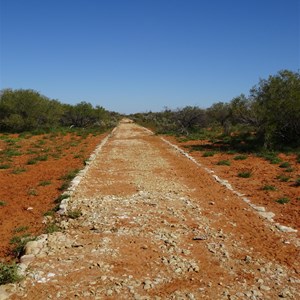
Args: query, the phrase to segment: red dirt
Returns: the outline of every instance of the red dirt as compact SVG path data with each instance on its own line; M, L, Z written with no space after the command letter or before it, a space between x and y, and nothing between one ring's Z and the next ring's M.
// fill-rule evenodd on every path
M273 299L282 298L299 299L299 248L294 242L295 234L280 232L239 197L217 182L204 168L200 167L144 128L129 123L124 120L117 128L98 153L69 200L68 211L78 210L82 213L79 218L61 220L62 231L42 237L41 246L27 250L23 262L29 261L24 280L17 284L6 286L4 290L12 295L11 299L153 299L239 299ZM251 185L252 180L258 183L257 168L250 179L237 178L237 182L226 177L240 192L246 193L240 182L248 189L247 196L254 202L251 195L256 195L255 185ZM220 171L232 169L228 166L215 166L213 159L219 160L223 157L203 158L199 152L198 160L214 169L219 176L225 178ZM252 165L248 157L246 161L232 161L233 174ZM285 207L291 203L278 206Z
M173 137L165 137L170 141L175 144L195 158L200 163L213 171L221 178L229 181L234 189L242 193L254 204L260 206L264 206L266 210L275 213L274 221L286 226L288 226L298 230L298 238L300 235L300 187L295 185L295 180L300 177L300 165L297 161L296 155L279 154L279 158L284 162L289 162L293 171L287 173L284 168L279 167L280 164L272 164L263 158L247 154L247 159L243 160L234 160L234 157L242 153L229 154L222 152L217 152L213 156L207 157L202 156L205 151L194 151L191 146L209 145L209 141L193 141L181 142L177 139ZM250 178L240 178L236 174L249 170L252 174ZM276 203L276 200L283 197L290 199L289 203L283 204ZM266 185L271 185L276 187L276 191L268 191L261 189ZM280 181L276 176L283 175L290 177L289 181L285 182ZM216 164L222 160L230 160L230 166Z
M84 160L89 158L90 154L105 135L96 136L90 135L85 138L76 134L58 135L38 135L19 139L19 135L14 134L5 137L15 141L16 147L12 145L8 145L4 140L0 140L0 165L10 164L9 169L0 169L0 200L4 205L0 206L0 260L8 261L14 258L11 252L13 247L10 243L11 238L15 236L21 236L25 234L29 234L34 236L43 233L45 226L42 222L44 213L54 208L55 206L54 200L63 192L59 190L64 180L60 178L72 170L84 168ZM21 155L8 158L4 156L4 151L9 148L13 148L21 153ZM47 161L39 161L33 165L26 163L32 158L47 155ZM14 174L14 170L19 170L17 168L26 170L18 174Z

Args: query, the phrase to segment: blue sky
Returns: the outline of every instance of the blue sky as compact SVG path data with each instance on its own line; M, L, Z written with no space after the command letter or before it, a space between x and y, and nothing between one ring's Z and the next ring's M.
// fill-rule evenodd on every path
M104 0L0 0L1 21L0 52L0 88L28 88L36 90L50 98L66 103L76 103L84 101L123 113L159 111L165 107L174 108L195 105L205 108L218 101L229 101L234 97L242 93L247 94L252 86L258 83L259 79L275 74L282 69L297 71L300 67L300 0L294 0Z

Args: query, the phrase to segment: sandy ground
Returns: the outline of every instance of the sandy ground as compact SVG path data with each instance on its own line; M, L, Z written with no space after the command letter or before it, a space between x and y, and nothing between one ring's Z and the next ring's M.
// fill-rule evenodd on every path
M10 299L234 299L275 299L279 298L300 299L299 241L296 233L281 232L274 223L266 219L238 195L217 181L213 175L164 141L147 130L124 120L107 140L85 172L75 190L70 192L71 196L68 201L67 214L80 211L82 216L74 219L63 217L60 224L64 231L41 236L39 240L28 245L26 254L21 261L26 266L25 279L18 284L13 284L2 287L2 295L11 294Z

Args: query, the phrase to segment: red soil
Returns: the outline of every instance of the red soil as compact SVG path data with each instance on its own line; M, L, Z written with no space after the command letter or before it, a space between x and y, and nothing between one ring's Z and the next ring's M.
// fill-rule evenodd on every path
M54 208L55 206L54 200L63 192L59 189L64 181L62 177L72 170L84 168L84 160L88 159L90 155L97 145L105 135L92 136L91 134L86 137L76 135L76 133L64 135L61 134L57 135L52 134L33 136L21 138L17 135L1 136L0 143L0 164L4 169L0 168L0 261L7 261L13 259L12 250L14 246L10 243L11 237L22 236L27 234L33 236L41 234L45 231L45 226L43 223L44 213ZM6 155L9 148L19 152L19 155L13 156ZM32 164L29 161L37 157L41 158ZM13 142L5 141L8 138ZM9 169L4 166L9 164Z
M236 160L233 158L242 153L229 154L222 152L217 152L213 156L205 157L203 155L205 151L193 151L192 146L208 145L209 141L193 141L181 142L173 137L166 138L175 144L195 158L198 162L212 170L221 178L229 181L234 189L242 193L254 204L260 206L264 206L266 210L275 213L274 221L286 226L288 226L298 230L298 236L300 236L300 187L295 185L295 181L300 177L300 165L297 161L296 155L279 154L279 158L284 162L289 162L291 169L281 168L280 164L272 164L265 159L252 155L247 154L246 160ZM251 178L244 178L238 177L238 172L251 171ZM288 203L282 204L275 202L282 197L290 199ZM276 191L270 191L261 189L267 185L271 185L275 187ZM230 160L230 166L222 165L217 165L218 162L223 160ZM289 177L287 182L281 181L276 177L282 175Z

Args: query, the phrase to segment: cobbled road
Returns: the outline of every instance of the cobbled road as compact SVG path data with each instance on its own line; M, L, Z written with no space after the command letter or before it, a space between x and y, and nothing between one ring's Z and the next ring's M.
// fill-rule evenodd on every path
M218 183L208 172L148 130L124 119L97 151L89 165L74 182L74 189L69 192L70 196L62 206L61 212L66 210L59 223L62 231L40 236L38 240L28 244L21 264L25 277L20 283L2 287L2 299L31 299L215 299L300 299L299 249L292 239L294 234L281 232L234 193Z

